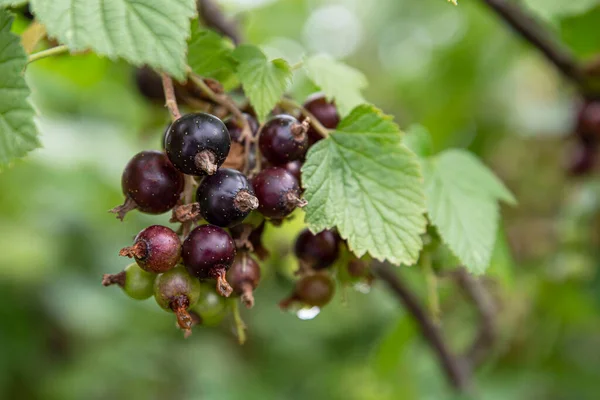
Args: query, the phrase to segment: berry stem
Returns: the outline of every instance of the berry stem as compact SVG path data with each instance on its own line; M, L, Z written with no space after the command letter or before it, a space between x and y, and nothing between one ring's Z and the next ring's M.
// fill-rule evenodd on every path
M171 302L170 306L173 312L175 313L179 327L184 331L184 337L187 338L191 335L192 331L191 329L193 325L193 319L187 310L189 306L189 301L188 296L180 295Z
M148 254L148 249L146 243L142 241L138 241L132 246L126 247L120 250L119 255L131 258L144 259Z
M218 168L216 162L216 158L213 152L209 150L203 150L197 154L195 158L195 162L196 166L209 175L215 174Z
M214 279L216 279L217 283L216 287L217 291L221 296L228 297L232 294L233 290L226 279L226 269L223 267L219 267L211 270L211 274Z
M127 196L123 204L115 207L113 209L109 210L110 213L114 213L119 220L123 221L124 218L127 213L137 208L137 205L134 200Z
M119 287L124 287L126 278L126 271L122 271L116 274L104 274L102 280L102 285L107 287L115 284L121 286Z
M59 45L42 51L31 54L28 59L28 64L39 60L48 57L63 54L69 51L68 47L65 45Z
M438 279L432 267L430 254L423 251L421 258L421 265L424 271L426 282L429 311L432 321L437 325L441 325L441 313L438 290Z
M162 83L164 89L165 97L165 105L170 112L172 120L174 121L181 118L181 114L179 110L176 98L173 82L171 78L165 73L161 73Z
M242 345L246 342L246 326L241 316L238 304L235 300L231 302L232 312L236 329L239 344Z
M280 100L279 105L286 110L292 111L299 110L309 122L310 124L322 137L327 138L329 135L329 130L322 125L313 114L300 104L288 98L285 97Z
M173 212L174 215L182 224L181 230L183 238L187 237L191 229L193 222L200 215L200 208L198 203L191 203L194 195L194 190L196 183L193 176L189 175L185 175L185 183L184 190L182 194L183 205L175 208Z
M259 204L258 199L253 195L246 190L240 190L236 195L234 199L234 206L240 211L245 213L258 208Z

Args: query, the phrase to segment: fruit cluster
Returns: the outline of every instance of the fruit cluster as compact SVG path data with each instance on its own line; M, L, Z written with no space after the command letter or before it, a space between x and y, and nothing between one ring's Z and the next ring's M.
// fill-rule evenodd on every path
M153 296L160 307L175 314L180 328L189 334L194 323L213 324L226 312L228 305L224 298L233 295L249 308L254 305L253 291L258 287L262 272L257 260L269 256L260 239L266 223L278 225L296 209L307 204L302 198L300 170L308 147L322 138L310 125L308 119L302 115L277 114L260 127L253 114L243 114L244 121L231 117L224 122L214 115L199 112L181 116L168 126L163 139L163 151L142 151L128 162L122 176L123 204L111 210L121 221L131 209L150 214L159 214L172 211L172 222L181 223L178 233L166 226L154 225L139 232L132 245L122 249L119 254L136 260L120 273L104 276L103 285L118 285L133 299L145 299ZM325 231L314 234L305 229L297 238L294 251L300 263L299 276L292 294L279 304L284 309L291 305L321 307L330 301L334 293L335 285L327 269L336 261L341 238L333 231ZM302 110L328 128L334 128L340 122L335 106L319 94L308 99ZM238 160L242 153L243 163Z

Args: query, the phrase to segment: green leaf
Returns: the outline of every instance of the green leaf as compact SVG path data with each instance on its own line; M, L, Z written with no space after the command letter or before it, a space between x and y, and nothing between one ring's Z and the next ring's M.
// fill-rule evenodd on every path
M524 5L526 6L540 17L547 20L552 21L560 17L569 16L573 16L587 12L590 9L600 4L600 0L579 0L575 1L555 0L524 0Z
M322 90L329 100L335 100L337 106L341 115L345 116L356 106L365 102L361 92L367 85L367 81L364 75L359 71L340 62L325 54L321 54L310 57L304 63L305 68L310 79Z
M188 64L196 74L206 77L210 77L214 78L219 71L222 74L224 70L229 70L232 74L236 64L232 55L234 48L233 43L229 40L212 31L202 28L195 20L192 24L191 38L188 42Z
M416 154L421 157L426 157L432 155L433 151L433 145L431 136L428 130L421 125L415 124L410 126L407 131L403 141L406 146Z
M35 15L46 27L50 36L55 37L73 51L81 51L91 49L97 53L112 58L120 57L135 65L147 64L180 80L185 79L186 55L186 41L190 33L190 20L196 13L195 0L102 0L31 0Z
M316 143L310 150L302 171L302 179L308 204L305 208L307 224L312 231L316 232L336 226L342 238L347 239L349 248L359 257L367 253L379 260L387 260L395 264L414 264L422 247L421 235L425 230L426 224L422 177L417 157L401 143L401 132L390 116L384 115L381 111L370 105L361 105L352 111L329 137Z
M560 32L563 40L579 57L594 57L600 50L600 33L598 29L598 24L600 24L600 6L594 8L583 14L574 16L566 17L560 20Z
M235 59L239 62L237 73L239 79L246 94L255 110L260 121L264 121L269 112L273 109L284 93L291 84L292 78L292 72L288 63L284 60L279 58L269 61L265 55L258 47L250 45L241 45L235 49L233 54Z
M483 273L488 266L494 246L496 233L498 229L499 210L498 199L511 204L517 203L513 196L497 177L474 156L464 150L448 150L436 156L423 160L423 169L428 212L431 221L438 229L442 239L472 273Z
M28 152L40 146L37 134L37 130L33 120L35 113L28 99L30 91L24 79L23 74L27 61L27 57L20 43L20 38L10 32L13 18L7 11L0 10L0 148L0 165L6 164L17 158L24 156Z
M0 0L0 7L13 7L23 5L28 2L26 1L28 0Z

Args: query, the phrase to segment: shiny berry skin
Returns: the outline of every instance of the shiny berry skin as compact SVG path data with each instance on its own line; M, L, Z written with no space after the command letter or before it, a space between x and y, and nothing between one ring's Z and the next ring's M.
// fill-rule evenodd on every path
M250 183L244 174L236 170L227 168L221 168L213 175L204 178L197 190L196 199L200 206L200 213L205 220L212 224L223 227L227 227L235 225L243 221L250 212L258 207L258 200L254 195L254 191Z
M325 96L320 93L315 93L308 98L304 104L304 108L312 114L325 128L332 129L336 128L340 121L340 117L334 103L326 100ZM308 131L309 143L312 144L324 138L313 128L311 126Z
M296 207L303 207L307 203L300 198L300 188L297 180L294 176L284 169L279 167L271 167L261 171L253 180L252 184L254 188L255 194L259 202L258 211L268 218L277 219L283 218L290 214Z
M247 308L252 308L254 304L253 290L257 287L261 277L261 272L260 267L256 261L250 256L246 254L242 254L237 256L233 264L227 274L227 278L235 294L241 297L242 302L245 304Z
M134 156L127 164L122 175L122 191L126 197L125 204L114 208L111 212L116 213L118 218L122 220L127 212L133 209L137 209L142 212L150 214L162 214L173 208L177 203L184 186L184 179L182 174L175 169L164 153L156 151L143 151Z
M196 113L186 115L173 122L165 144L167 156L178 170L186 174L199 176L210 175L214 174L219 166L224 162L229 152L231 143L229 132L223 122L218 118L212 115L204 113Z
M285 164L281 166L283 168L294 176L297 180L300 186L301 186L301 170L303 163L299 160L295 160L297 161L292 161Z
M165 310L175 312L180 328L186 332L186 337L191 333L192 319L187 310L197 302L200 296L200 282L188 274L184 267L179 266L158 276L154 283L154 296L158 305Z
M217 326L227 314L229 310L227 300L216 292L214 287L205 283L201 283L200 297L196 304L189 311L197 315L200 324L204 326Z
M338 250L339 238L337 234L329 230L325 230L315 235L311 233L309 229L304 229L299 235L296 240L294 250L296 257L307 267L316 270L324 269L332 265L336 260L338 256Z
M137 300L143 300L152 296L153 292L154 281L157 275L152 273L147 272L140 268L137 264L133 263L126 267L122 272L115 274L105 274L102 282L104 286L109 286L115 284L119 285L128 296Z
M242 136L243 126L234 117L230 117L225 123L230 135L232 142L242 143ZM259 125L255 117L247 113L243 113L243 115L246 119L249 125L253 137L257 135Z
M287 298L280 302L280 308L287 309L293 302L299 302L306 306L311 306L322 307L330 302L335 292L335 283L327 274L319 273L308 275L303 277L297 281L293 294Z
M174 231L167 227L159 225L153 225L143 230L136 236L133 246L123 248L118 255L134 258L139 267L148 272L159 273L167 271L175 267L180 259L182 249L180 240L178 236Z
M219 227L212 225L201 225L192 230L184 242L182 253L183 262L190 274L200 279L204 279L213 278L217 280L217 291L222 295L227 297L231 294L232 290L225 277L226 272L233 263L236 251L233 239L226 231Z
M304 156L308 147L308 137L307 135L308 125L299 123L297 119L292 116L282 114L274 117L267 121L261 130L259 137L259 148L264 157L271 163L275 165L281 165L291 161L302 159Z

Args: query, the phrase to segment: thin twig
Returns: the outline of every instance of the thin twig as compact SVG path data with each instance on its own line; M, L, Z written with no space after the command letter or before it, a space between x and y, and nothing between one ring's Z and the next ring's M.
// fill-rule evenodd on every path
M174 88L172 79L165 73L161 73L162 82L165 95L165 105L168 109L171 115L172 120L174 121L181 118L181 114L179 110L177 102Z
M570 51L557 41L555 37L534 18L523 10L519 5L514 2L505 0L481 0L497 14L520 35L543 53L544 56L566 77L582 88L586 87L586 77L582 68Z
M68 47L65 45L59 45L48 49L31 54L28 59L28 63L31 63L47 57L63 54L69 51Z
M239 304L238 299L232 299L231 304L233 317L239 344L243 345L246 340L246 326L243 320L242 320L239 308Z
M218 5L212 0L197 0L197 6L200 18L201 18L206 26L211 28L232 39L232 40L236 45L240 43L241 37L237 21L227 19L222 12Z
M497 308L495 303L483 284L481 280L474 277L461 267L455 271L454 275L458 284L475 307L479 315L480 321L480 328L472 344L465 353L465 359L469 361L472 370L481 364L487 357L493 348L496 338L496 325L495 323Z
M441 314L439 297L438 290L438 281L437 276L431 265L431 257L426 251L421 256L421 263L425 276L427 287L429 311L432 319L435 324L439 326L441 322Z
M307 118L308 118L311 125L321 136L325 138L329 136L329 130L323 126L313 114L300 104L291 99L283 97L279 103L281 107L287 110L298 110Z
M189 204L193 202L194 191L196 184L194 177L190 175L185 175L185 179L184 190L182 195L182 199L184 204ZM182 222L182 236L184 240L187 237L190 231L193 224L192 220L188 221Z
M390 265L382 263L374 263L373 268L373 272L388 285L389 289L394 293L417 323L423 335L428 341L434 350L447 377L450 383L457 391L464 392L468 392L470 388L470 376L468 366L463 359L453 354L443 337L438 326L434 323L416 297L412 292L399 277L395 270Z

